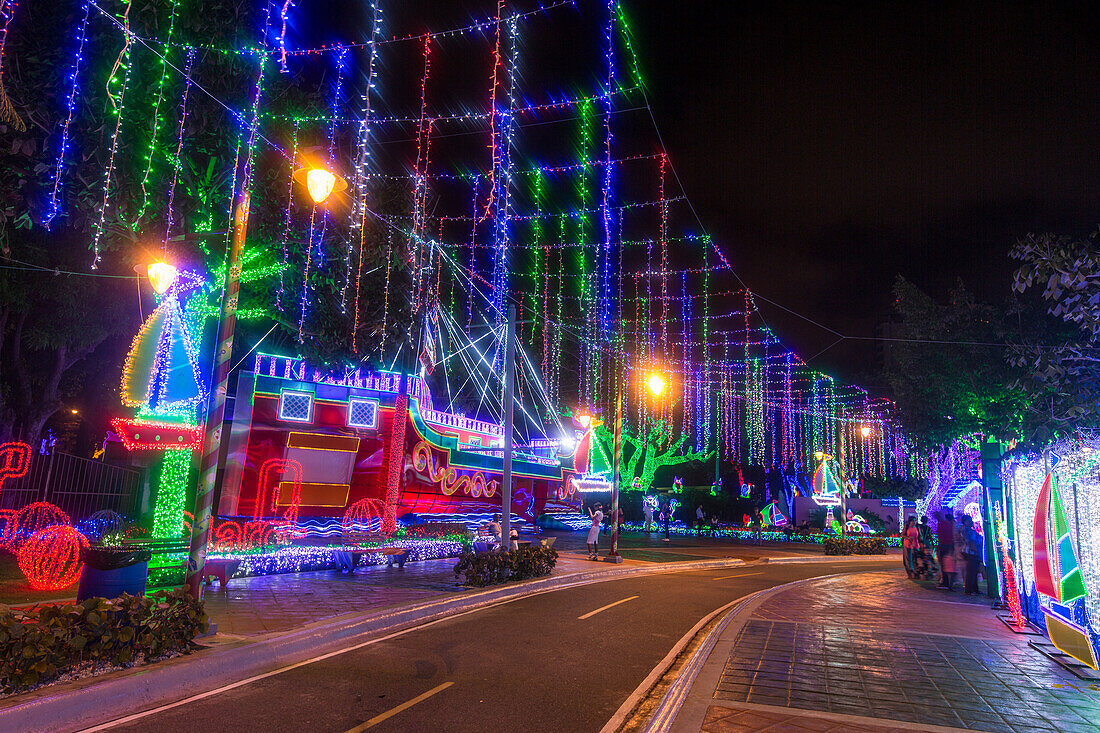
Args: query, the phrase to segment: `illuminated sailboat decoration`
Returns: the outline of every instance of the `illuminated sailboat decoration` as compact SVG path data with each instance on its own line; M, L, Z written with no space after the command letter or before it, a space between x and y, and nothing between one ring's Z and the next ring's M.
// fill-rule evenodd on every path
M1052 643L1060 650L1094 669L1098 667L1096 655L1089 633L1086 629L1070 620L1068 604L1086 595L1086 589L1069 529L1056 479L1051 471L1044 481L1036 503L1033 528L1033 567L1036 590L1053 601L1050 609L1044 608L1048 635Z
M833 469L829 464L833 457L820 452L816 454L820 462L813 475L812 482L813 497L816 503L821 506L835 506L841 504L841 493L842 487Z

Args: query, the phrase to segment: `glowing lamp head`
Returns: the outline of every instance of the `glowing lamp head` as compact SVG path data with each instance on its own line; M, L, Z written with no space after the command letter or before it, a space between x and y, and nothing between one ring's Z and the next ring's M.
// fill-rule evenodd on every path
M147 271L150 282L153 288L158 295L164 294L176 281L179 275L178 269L174 266L170 264L162 262L156 262L149 265Z
M863 438L867 438L871 436L872 431L871 427L866 425L860 426L860 433Z
M320 204L326 200L333 190L336 184L336 178L334 174L327 170L319 168L315 168L308 171L306 175L306 183L308 191L311 197L316 204Z
M592 416L587 414L581 414L575 417L577 423L583 428L587 429L592 423Z
M665 379L659 374L654 373L648 376L646 383L648 390L655 396L660 396L665 390L667 385Z
M825 454L820 451L818 451L814 453L816 459L820 461L824 459Z

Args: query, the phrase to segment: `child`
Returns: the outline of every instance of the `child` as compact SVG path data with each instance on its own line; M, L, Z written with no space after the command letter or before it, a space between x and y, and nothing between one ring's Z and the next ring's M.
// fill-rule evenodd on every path
M604 517L601 504L597 503L594 505L595 513L590 507L588 511L592 524L588 534L587 541L589 552L589 559L598 560L598 539L601 523Z

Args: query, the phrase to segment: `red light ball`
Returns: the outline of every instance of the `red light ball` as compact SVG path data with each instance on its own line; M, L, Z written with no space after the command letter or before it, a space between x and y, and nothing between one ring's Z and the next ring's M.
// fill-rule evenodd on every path
M79 578L83 565L81 558L81 549L89 545L87 538L71 526L64 525L49 527L30 536L17 555L18 565L34 590L59 590L73 585Z

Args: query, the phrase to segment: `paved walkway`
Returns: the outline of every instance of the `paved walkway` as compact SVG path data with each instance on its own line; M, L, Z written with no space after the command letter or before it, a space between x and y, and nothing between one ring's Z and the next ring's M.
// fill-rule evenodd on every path
M958 729L1011 733L1100 731L1100 688L1082 681L1027 644L1034 636L1011 633L995 616L984 597L967 598L908 581L900 569L823 579L771 596L741 624L732 623L714 649L708 664L722 664L717 680L701 673L690 696L707 704L700 730L706 733L757 731L865 731ZM681 719L673 730L685 729Z

